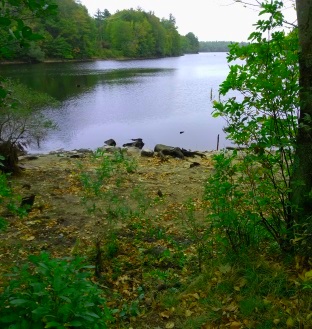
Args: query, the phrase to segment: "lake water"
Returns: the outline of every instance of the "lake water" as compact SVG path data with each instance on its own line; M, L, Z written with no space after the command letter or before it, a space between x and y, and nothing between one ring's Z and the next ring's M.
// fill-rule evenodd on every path
M69 150L81 148L96 148L103 145L105 140L112 138L120 145L129 142L133 138L142 138L146 147L153 148L158 143L194 150L216 150L217 137L220 133L220 148L229 145L222 130L225 122L222 118L212 118L211 90L214 97L217 97L219 84L224 80L229 70L225 53L202 53L195 55L186 55L181 57L146 60L112 61L112 60L77 63L50 63L30 65L10 65L1 67L1 75L17 78L34 89L48 93L60 101L60 106L56 109L47 109L45 114L56 122L58 129L50 134L39 150L33 145L29 152L46 152L62 148Z

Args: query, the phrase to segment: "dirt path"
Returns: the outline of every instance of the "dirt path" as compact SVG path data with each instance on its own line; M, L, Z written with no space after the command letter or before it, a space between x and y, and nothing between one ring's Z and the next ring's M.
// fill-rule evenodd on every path
M99 229L97 225L98 219L87 212L85 206L81 203L82 193L81 184L79 180L79 165L87 169L93 170L92 155L88 153L81 154L67 152L54 154L22 157L20 163L24 169L22 174L11 181L14 191L22 197L32 194L36 195L35 202L32 210L27 217L20 219L16 217L8 217L10 225L6 233L0 235L2 252L0 256L0 261L17 261L22 246L30 251L46 250L57 255L67 255L79 239L88 239L94 237ZM187 158L184 160L169 158L164 161L157 157L152 158L132 155L137 160L137 167L135 171L127 175L127 184L128 188L124 191L125 195L137 187L144 189L145 197L154 198L160 195L165 202L162 202L159 209L152 209L164 213L176 205L184 202L191 198L201 198L203 192L204 182L212 168L211 153L205 153L206 157ZM200 165L190 168L190 163L198 162Z

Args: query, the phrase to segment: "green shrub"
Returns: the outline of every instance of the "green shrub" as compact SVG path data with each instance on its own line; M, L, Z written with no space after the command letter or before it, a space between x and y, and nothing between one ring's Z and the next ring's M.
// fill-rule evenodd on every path
M101 296L101 292L97 286L88 279L90 275L87 270L91 266L84 266L82 258L62 258L64 259L51 258L47 253L43 253L38 256L29 256L29 262L18 268L14 268L14 272L9 275L10 279L8 286L6 287L0 297L0 303L2 306L0 310L0 327L4 329L8 328L12 329L63 328L81 327L87 329L100 329L107 328L106 322L111 319L111 315L105 305L105 299Z
M8 177L9 175L4 173L0 171L0 207L1 211L4 211L5 209L10 212L19 216L22 217L26 215L26 210L23 208L17 206L17 202L19 201L20 203L19 197L13 194L12 190L9 185L8 181ZM6 229L8 223L3 214L1 214L0 217L0 232ZM0 170L1 170L3 166L1 161L3 161L4 157L0 155Z
M234 211L228 211L229 219L233 224L234 231L226 229L227 237L232 247L238 249L239 245L249 243L249 238L257 237L261 225L285 253L292 252L294 248L293 243L294 237L307 241L306 234L298 236L305 229L295 225L293 213L295 209L291 199L292 192L291 183L293 175L294 153L298 128L299 94L298 38L296 30L288 34L278 27L283 27L283 2L274 0L262 2L259 17L268 16L257 21L255 32L251 33L248 39L250 43L246 45L232 44L227 59L230 64L230 71L226 79L220 86L219 92L220 96L218 101L214 101L214 117L221 116L226 120L227 124L224 130L227 134L227 138L245 150L241 153L243 168L234 167L236 176L234 183L231 176L219 186L224 201L227 192L229 195L230 205ZM246 204L245 200L250 200L251 214L237 211L241 205L241 201ZM266 36L266 31L271 31L270 38ZM255 234L250 231L254 228L258 230ZM234 184L240 184L241 190ZM239 236L238 246L235 240ZM294 186L302 182L295 182ZM250 221L244 220L246 216Z
M7 200L11 198L12 194L10 187L8 186L7 179L7 175L2 173L0 173L0 206L7 206L6 204ZM0 217L0 232L5 229L7 225L7 221L1 215Z

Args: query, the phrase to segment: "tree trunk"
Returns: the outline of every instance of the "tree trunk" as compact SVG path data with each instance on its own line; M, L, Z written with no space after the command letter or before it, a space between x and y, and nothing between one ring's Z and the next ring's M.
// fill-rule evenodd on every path
M311 231L312 213L312 200L311 196L312 184L312 0L296 0L298 22L299 44L299 62L300 78L299 82L300 88L300 112L298 133L296 142L295 159L291 184L290 202L292 207L292 215L297 233L304 235L306 239ZM310 230L308 227L310 224Z

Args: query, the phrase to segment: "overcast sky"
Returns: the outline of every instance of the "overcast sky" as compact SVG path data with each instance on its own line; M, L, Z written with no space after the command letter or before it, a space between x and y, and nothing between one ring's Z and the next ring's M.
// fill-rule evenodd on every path
M182 36L192 31L198 37L199 41L246 41L249 35L254 29L252 25L257 21L257 11L245 7L241 4L233 4L233 0L194 0L190 1L180 0L81 0L81 3L87 7L90 15L93 16L98 9L103 10L107 8L112 15L118 10L134 8L135 10L139 7L146 11L153 11L156 16L160 18L168 18L171 12L176 19L176 23L179 32ZM295 20L295 13L293 9L289 9L290 20Z

